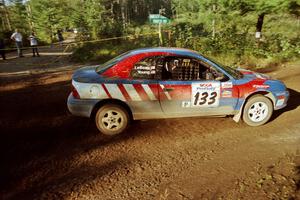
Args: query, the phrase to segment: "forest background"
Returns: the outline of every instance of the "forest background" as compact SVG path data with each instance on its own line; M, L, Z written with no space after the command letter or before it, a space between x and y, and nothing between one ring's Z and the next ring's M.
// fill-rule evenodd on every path
M300 51L300 0L171 0L0 0L0 37L5 39L6 47L13 47L14 43L8 39L16 27L21 31L25 38L33 31L38 35L40 45L47 45L56 42L56 32L62 29L65 39L76 32L76 45L73 52L72 60L84 62L89 61L102 62L128 50L144 47L159 46L173 46L193 49L216 59L225 64L233 66L263 67L268 66L275 66L299 59ZM162 32L162 39L158 38L158 24L149 23L149 14L160 14L170 19L169 23L161 24ZM124 37L123 38L101 41L103 38ZM25 39L24 45L29 45Z

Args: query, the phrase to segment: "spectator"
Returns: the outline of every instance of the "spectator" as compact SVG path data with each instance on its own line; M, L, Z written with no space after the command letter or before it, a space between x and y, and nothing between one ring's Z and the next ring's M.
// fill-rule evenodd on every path
M18 29L15 29L15 32L12 34L11 39L15 41L18 53L19 58L20 57L24 57L22 53L22 46L23 48L22 39L23 39L21 33L18 32Z
M4 51L5 47L4 41L1 37L0 40L0 53L1 55L3 60L6 60L5 53L5 49Z
M32 32L32 34L27 38L30 40L30 44L32 48L33 57L38 56L38 57L40 56L38 50L37 46L38 44L37 37L36 37L34 32Z
M60 46L62 46L64 40L61 30L57 30L57 38L59 42Z

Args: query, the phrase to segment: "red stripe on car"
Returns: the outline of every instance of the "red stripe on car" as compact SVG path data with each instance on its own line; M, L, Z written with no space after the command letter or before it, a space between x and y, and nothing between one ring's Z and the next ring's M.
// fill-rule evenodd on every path
M123 85L124 84L118 84L118 86L120 90L124 97L125 97L126 101L131 101L131 98L126 90Z
M112 98L110 94L105 85L106 84L102 84L102 86L104 90L109 98Z
M134 87L142 100L150 100L150 99L147 94L143 88L141 84L133 84Z

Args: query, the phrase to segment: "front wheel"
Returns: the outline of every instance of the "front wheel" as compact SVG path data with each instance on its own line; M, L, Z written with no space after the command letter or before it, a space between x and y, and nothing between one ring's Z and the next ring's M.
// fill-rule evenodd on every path
M264 96L260 95L255 95L249 99L246 104L243 111L243 121L247 124L251 126L259 126L264 124L271 118L273 111L273 105L271 101L271 100Z
M124 131L127 127L129 123L129 116L127 110L125 109L121 106L114 104L107 104L103 106L97 111L95 118L96 125L100 132L101 132L106 135L115 135L119 134Z

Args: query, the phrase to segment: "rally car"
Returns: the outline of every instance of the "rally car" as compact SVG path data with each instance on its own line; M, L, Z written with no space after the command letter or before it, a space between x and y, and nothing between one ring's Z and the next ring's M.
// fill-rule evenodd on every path
M94 118L98 129L104 134L113 135L118 134L125 130L131 120L186 117L207 116L232 116L237 123L241 117L245 123L251 126L257 126L265 124L270 118L274 110L280 109L286 106L289 95L287 88L281 81L272 79L265 75L246 70L227 67L192 50L176 48L147 48L129 51L101 65L84 67L75 72L72 79L72 91L68 98L68 109L74 115Z

